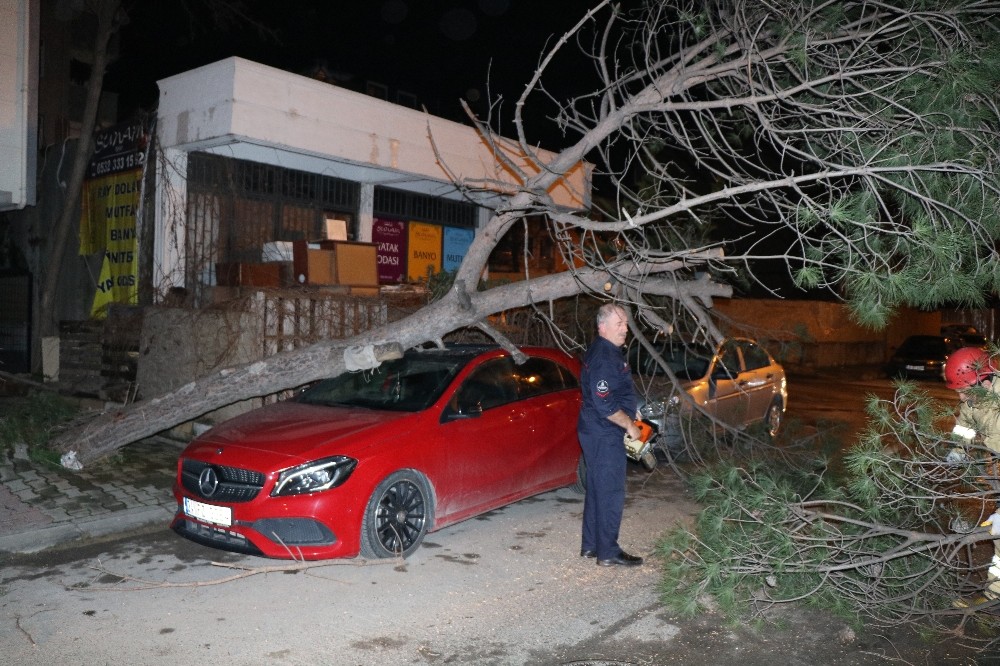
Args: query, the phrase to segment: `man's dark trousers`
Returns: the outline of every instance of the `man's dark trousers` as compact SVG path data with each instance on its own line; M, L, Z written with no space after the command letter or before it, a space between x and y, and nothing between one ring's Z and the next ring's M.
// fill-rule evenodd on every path
M621 435L611 435L597 436L580 434L580 441L587 469L582 538L582 550L594 550L598 559L604 560L618 557L622 551L618 543L619 531L624 508L626 469L627 462Z

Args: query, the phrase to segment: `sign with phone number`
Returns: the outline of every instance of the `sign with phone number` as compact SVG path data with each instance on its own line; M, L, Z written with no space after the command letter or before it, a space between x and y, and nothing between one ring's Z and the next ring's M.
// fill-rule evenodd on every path
M112 174L130 170L142 166L144 162L144 153L129 153L129 154L117 156L98 161L92 162L89 177L93 178Z
M149 138L144 124L140 122L133 122L118 125L98 132L94 135L95 149L89 165L88 178L95 178L123 172L142 167Z

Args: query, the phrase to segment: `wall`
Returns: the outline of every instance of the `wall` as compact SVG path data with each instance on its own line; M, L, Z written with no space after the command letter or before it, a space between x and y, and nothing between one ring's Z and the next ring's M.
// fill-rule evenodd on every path
M851 319L849 309L841 303L817 301L738 299L716 299L714 303L717 316L728 330L760 339L785 364L794 369L809 370L818 368L854 365L881 365L906 336L917 334L939 335L942 313L903 309L892 319L886 329L877 331L859 325Z
M0 3L0 155L5 156L0 162L0 211L16 210L35 203L35 188L38 123L37 102L38 74L38 4L36 0L17 0Z
M150 306L143 309L136 380L140 397L147 400L167 393L221 368L244 364L307 345L318 340L343 339L385 324L391 316L401 316L392 309L406 304L404 300L395 303L386 298L364 298L316 290L308 292L293 290L258 290L250 289L210 308L196 309L166 306ZM277 396L265 396L230 405L200 418L199 422L217 422L274 400Z
M244 312L217 310L195 310L166 307L149 307L144 309L136 380L140 399L148 400L174 390L219 367L251 362L260 358L260 352L242 332L254 330L252 316ZM260 406L260 400L251 400L223 408L215 414L218 421L235 416L251 407ZM185 424L176 434L182 437L190 436L190 424Z

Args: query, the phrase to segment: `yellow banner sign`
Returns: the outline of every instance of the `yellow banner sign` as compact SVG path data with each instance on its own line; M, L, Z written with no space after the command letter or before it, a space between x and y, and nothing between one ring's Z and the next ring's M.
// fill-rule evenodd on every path
M425 281L432 275L441 271L442 239L443 227L436 225L418 222L408 222L408 244L407 278L411 281Z
M129 171L87 181L83 193L80 241L80 254L92 254L104 249L104 259L91 313L91 317L102 318L106 316L107 307L112 303L137 304L138 259L136 221L140 197L142 169Z

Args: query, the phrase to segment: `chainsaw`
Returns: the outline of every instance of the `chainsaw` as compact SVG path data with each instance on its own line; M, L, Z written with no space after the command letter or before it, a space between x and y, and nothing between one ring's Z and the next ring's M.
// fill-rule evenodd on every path
M653 429L651 425L641 420L637 420L633 422L640 431L640 436L637 438L632 438L626 433L624 436L624 444L627 457L632 460L641 464L648 470L653 470L657 465L657 459L653 450Z

